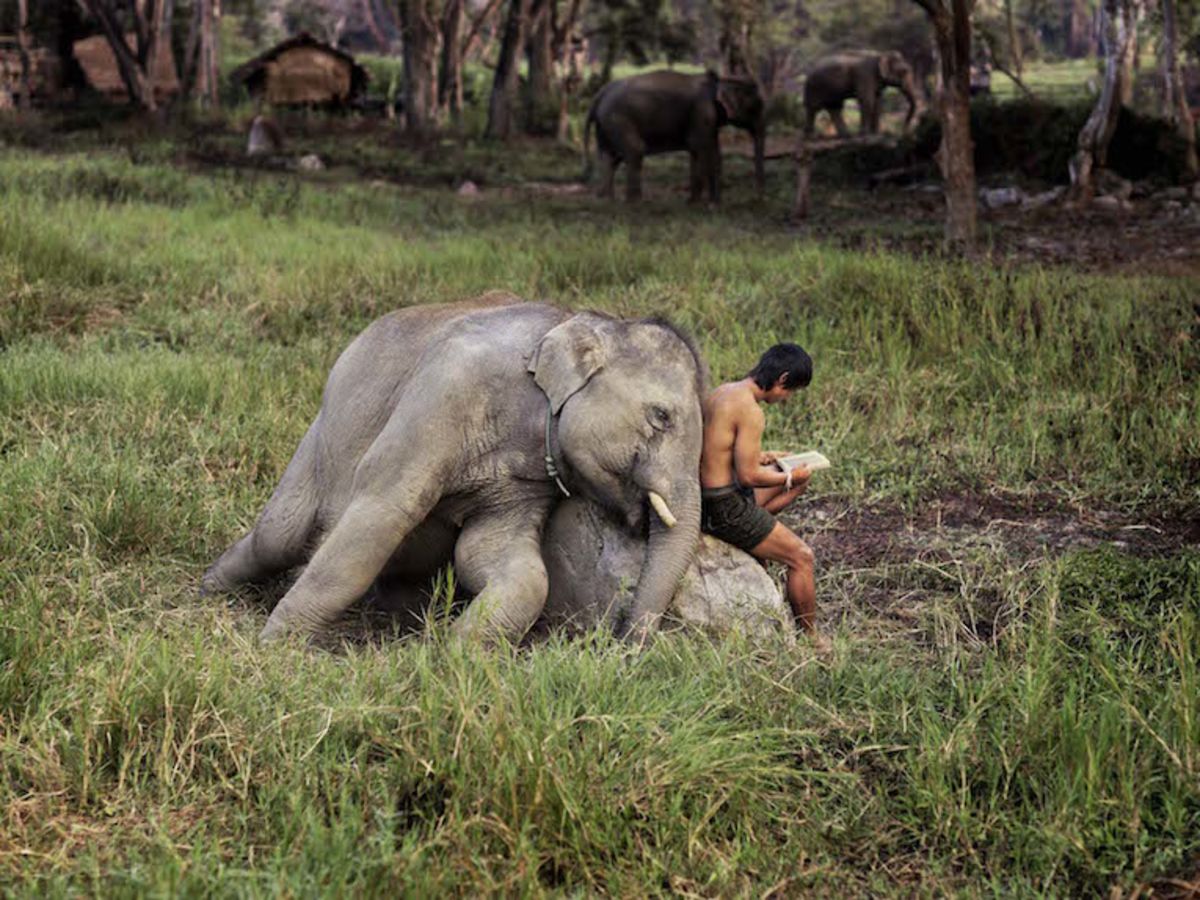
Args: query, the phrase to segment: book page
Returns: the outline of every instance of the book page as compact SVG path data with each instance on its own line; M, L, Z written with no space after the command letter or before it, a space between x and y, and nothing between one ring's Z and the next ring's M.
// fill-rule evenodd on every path
M829 468L831 464L827 457L817 451L806 451L802 453L782 457L776 460L776 464L782 471L787 472L795 468L803 467L811 472Z

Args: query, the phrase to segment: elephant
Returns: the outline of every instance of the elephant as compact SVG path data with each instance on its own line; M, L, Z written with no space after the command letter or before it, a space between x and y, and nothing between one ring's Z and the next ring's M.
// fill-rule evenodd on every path
M756 186L761 194L764 182L765 106L756 84L748 79L721 77L710 71L703 74L686 74L668 70L658 70L607 83L596 95L586 118L584 138L585 167L590 170L589 144L591 128L595 128L601 172L600 196L612 198L615 168L624 161L626 168L626 199L633 202L642 196L641 175L643 158L647 155L683 150L690 154L690 202L698 202L706 186L711 202L719 203L721 166L719 129L728 123L752 133Z
M857 99L860 109L862 134L873 134L879 131L880 98L885 86L898 87L909 101L909 109L904 123L907 128L919 106L919 95L912 69L902 54L896 51L882 52L851 50L827 56L815 63L807 76L804 87L804 100L806 111L805 135L811 138L817 113L823 109L828 111L840 137L849 136L841 114L843 104L849 98Z
M699 462L706 367L691 340L664 319L623 320L592 312L577 313L493 291L469 302L404 308L372 322L341 354L329 374L319 411L252 529L219 557L202 578L201 591L209 594L264 580L304 563L304 570L268 616L261 638L318 631L373 588L378 600L428 582L446 563L454 562L456 580L473 598L452 626L457 637L488 642L519 639L535 621L546 600L548 581L540 544L544 523L565 494L590 498L648 537L645 561L622 637L640 640L651 634L695 551L700 519Z
M619 628L629 614L633 598L630 590L643 566L647 543L640 534L630 532L598 505L582 498L568 498L558 505L548 522L543 538L543 553L549 576L548 601L534 630L540 634L565 631L585 631L601 626ZM682 577L664 619L721 634L737 629L751 637L777 636L790 643L795 641L796 625L778 585L759 561L746 553L711 536L701 534L695 556Z

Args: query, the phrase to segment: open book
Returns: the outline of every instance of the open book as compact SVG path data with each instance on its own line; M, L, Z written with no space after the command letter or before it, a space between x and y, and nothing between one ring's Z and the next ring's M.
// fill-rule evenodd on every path
M777 458L775 464L785 473L801 466L811 472L829 468L831 464L827 457L817 451L808 451L801 453Z

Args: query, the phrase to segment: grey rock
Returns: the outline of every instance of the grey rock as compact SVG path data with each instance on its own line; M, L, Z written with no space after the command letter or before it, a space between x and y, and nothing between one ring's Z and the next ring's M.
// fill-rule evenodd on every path
M627 617L645 553L646 541L619 527L592 503L574 498L561 503L548 524L542 545L550 582L549 597L537 630L563 629L584 631L602 625L612 627ZM780 635L794 639L792 616L775 581L755 558L710 536L702 535L695 559L685 573L667 613L668 620L724 634L736 630L753 637Z
M1066 194L1066 188L1063 186L1059 186L1052 189L1033 195L1026 196L1022 203L1022 209L1025 211L1030 211L1046 207L1059 201Z
M256 115L251 124L249 132L246 153L247 157L266 156L276 154L282 150L282 133L275 123L261 115Z
M1199 180L1192 184L1191 197L1193 201L1200 203L1200 180Z
M986 208L995 209L1020 204L1024 198L1023 193L1017 187L988 188L980 190L980 198Z
M1128 211L1132 207L1129 202L1114 195L1104 195L1093 198L1092 206L1099 211L1116 213Z
M472 180L465 180L456 191L457 195L465 197L478 196L481 192L479 187Z
M1187 188L1180 186L1173 186L1160 191L1155 198L1164 201L1172 201L1179 203L1186 201L1189 193Z
M1103 195L1114 196L1123 201L1127 200L1132 196L1133 190L1132 182L1107 169L1098 169L1095 174L1096 193Z
M308 154L301 157L297 162L297 168L302 171L307 171L311 172L320 171L325 169L325 165L319 156L315 154Z

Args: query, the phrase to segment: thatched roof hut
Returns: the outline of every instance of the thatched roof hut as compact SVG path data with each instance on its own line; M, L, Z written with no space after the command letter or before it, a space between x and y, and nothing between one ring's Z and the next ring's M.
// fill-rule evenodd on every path
M97 91L118 102L127 101L128 95L110 44L105 36L97 35L74 43L73 53L89 84ZM165 34L159 42L152 79L155 95L160 100L179 93L180 85L170 41ZM136 47L136 34L130 33L124 36L129 47Z
M303 32L238 67L230 75L232 80L243 85L251 95L276 105L311 104L344 104L356 99L365 89L369 77L367 71L348 54Z

